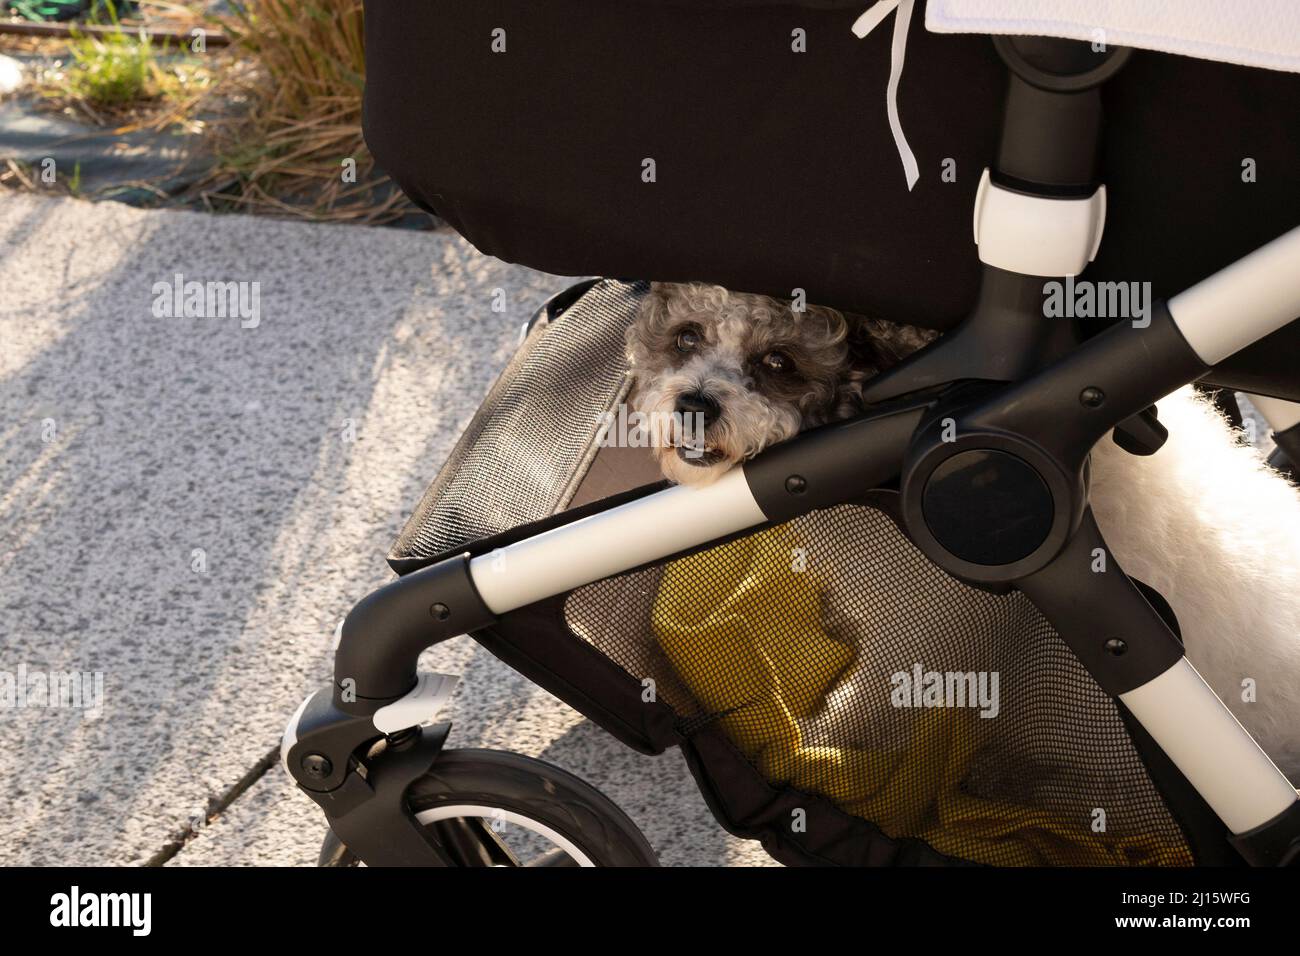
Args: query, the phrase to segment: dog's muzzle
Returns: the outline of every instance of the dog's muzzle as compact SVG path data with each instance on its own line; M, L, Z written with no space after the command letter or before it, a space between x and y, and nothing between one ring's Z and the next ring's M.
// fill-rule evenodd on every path
M674 408L678 430L677 454L681 460L694 466L705 467L715 464L723 458L723 454L707 442L707 429L719 419L721 412L720 406L714 399L698 390L679 395Z

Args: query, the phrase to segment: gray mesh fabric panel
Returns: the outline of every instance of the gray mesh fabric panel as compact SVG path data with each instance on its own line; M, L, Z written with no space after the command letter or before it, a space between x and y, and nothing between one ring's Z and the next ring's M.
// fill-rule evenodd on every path
M406 560L430 557L551 514L566 506L589 463L601 417L625 396L628 380L623 337L648 286L602 279L553 322L535 327L501 376L391 548L390 560Z
M568 628L639 681L652 680L658 699L672 707L684 732L716 721L768 782L822 795L846 812L867 819L894 838L918 838L951 857L995 865L1191 865L1192 855L1126 730L1116 704L1099 688L1044 617L1020 591L995 595L958 582L931 563L881 510L848 504L812 513L773 530L715 547L685 559L608 578L571 592L563 607ZM895 697L900 676L916 670L997 677L996 707ZM795 548L804 554L805 565L791 564Z

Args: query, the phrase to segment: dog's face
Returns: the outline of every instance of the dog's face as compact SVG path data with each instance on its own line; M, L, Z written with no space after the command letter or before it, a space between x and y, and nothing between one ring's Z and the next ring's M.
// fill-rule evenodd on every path
M628 353L634 376L631 404L644 418L663 475L677 483L704 484L770 445L790 438L805 428L842 416L852 408L852 394L862 379L851 374L848 324L839 312L814 306L797 313L787 304L764 296L734 293L717 286L654 284L628 334Z

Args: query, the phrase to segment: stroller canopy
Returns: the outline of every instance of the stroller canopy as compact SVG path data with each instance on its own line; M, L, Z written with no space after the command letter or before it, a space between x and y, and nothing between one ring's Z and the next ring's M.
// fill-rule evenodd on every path
M1253 67L1300 72L1300 7L1290 0L1111 0L1103 4L1092 0L929 0L926 7L925 28L935 32L1050 36L1091 42L1103 37L1108 44L1165 52Z
M970 228L976 187L995 154L1007 72L987 36L927 31L913 3L903 3L860 37L852 30L871 5L863 0L804 0L803 4L745 0L581 0L460 2L368 0L365 138L378 162L418 204L442 217L486 254L562 275L710 282L786 298L803 289L808 301L936 329L952 328L973 304L981 271ZM1300 215L1299 75L1157 52L1139 52L1103 89L1107 117L1102 162L1109 200L1105 237L1086 279L1150 283L1154 297L1169 296L1293 227ZM1293 327L1263 341L1216 372L1218 383L1293 398L1300 337ZM1255 34L1270 36L1269 56L1294 55L1294 13L1286 0L1235 4L1219 43L1244 52ZM991 8L1006 7L999 30L1024 31L1013 4L946 0L929 8L936 29L990 29ZM1089 25L1079 3L1035 3L1066 36ZM909 13L902 74L889 109L899 12ZM914 186L900 162L890 112L896 112L916 162ZM1142 17L1108 20L1111 42L1141 31ZM1169 11L1224 7L1208 2L1154 5ZM1141 4L1103 4L1109 17Z

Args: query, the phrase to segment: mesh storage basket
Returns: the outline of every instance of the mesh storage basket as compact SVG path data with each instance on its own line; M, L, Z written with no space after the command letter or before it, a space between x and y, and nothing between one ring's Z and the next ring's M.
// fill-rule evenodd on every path
M871 492L860 499L585 586L511 613L473 637L501 658L643 753L681 745L711 809L729 831L758 839L783 862L858 864L1188 865L1199 860L1185 813L1171 813L1170 782L1115 702L1099 689L1037 609L1020 592L994 593L957 581L929 562L900 529L890 492ZM537 321L392 548L389 561L402 573L459 552L478 553L662 487L647 451L599 441L599 422L627 396L622 338L646 286L601 279L549 321Z

